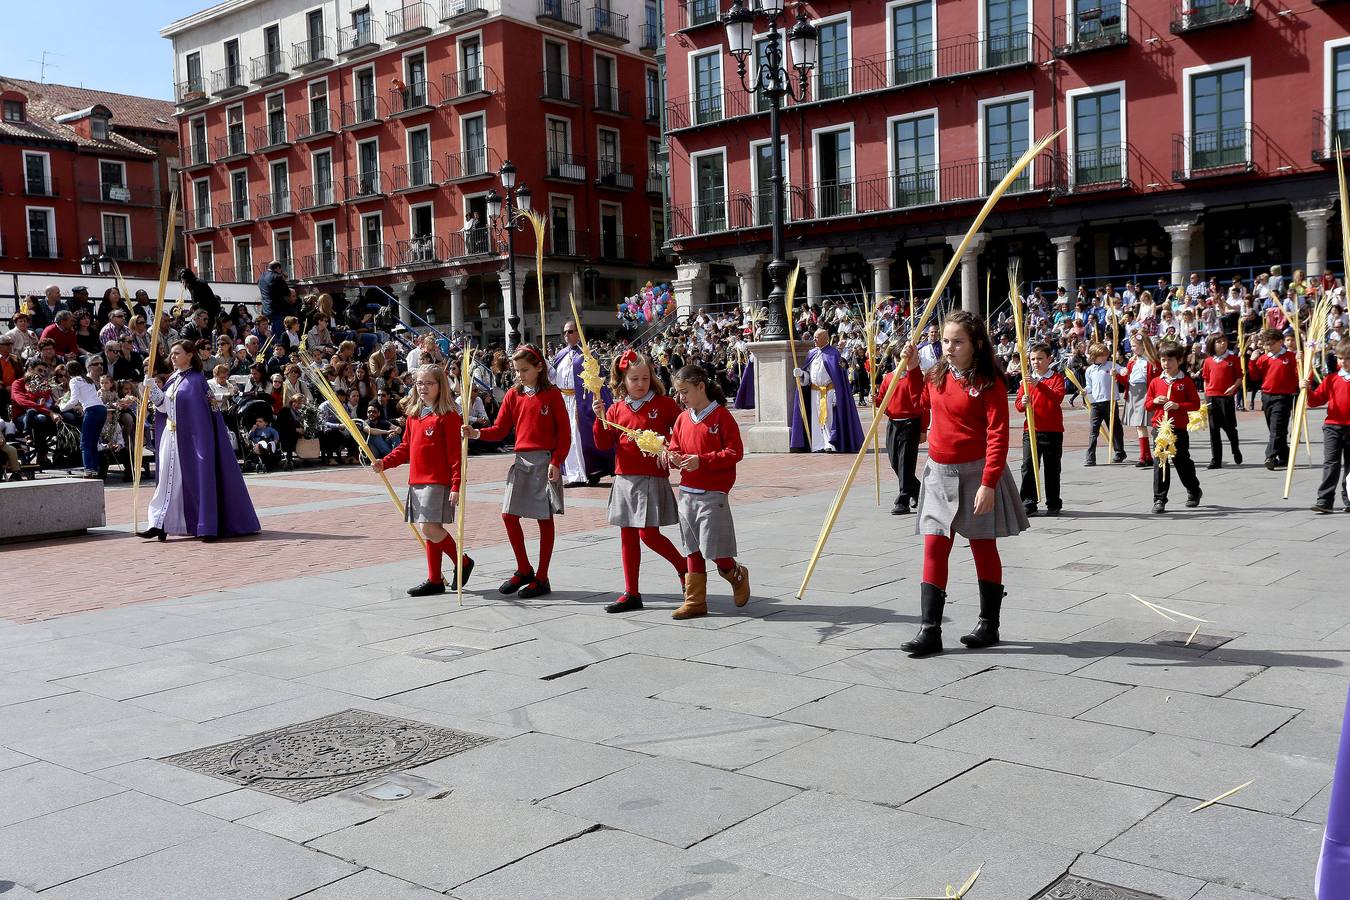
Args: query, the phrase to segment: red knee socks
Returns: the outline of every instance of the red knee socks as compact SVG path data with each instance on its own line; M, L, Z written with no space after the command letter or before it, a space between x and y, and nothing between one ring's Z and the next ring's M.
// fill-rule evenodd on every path
M548 580L548 572L554 544L555 531L553 518L538 520L540 539L540 548L539 565L536 571L536 581L544 582Z
M523 573L532 571L526 550L523 532L519 517L511 514L503 513L502 517L507 535L516 560L516 571Z
M735 569L737 565L734 558L719 558L714 560L719 571L724 573L729 572Z
M1151 459L1151 449L1149 445L1149 439L1146 437L1139 437L1140 459Z
M697 552L686 556L686 569L687 573L706 573L706 566L704 558L701 553Z
M641 552L641 545L638 529L624 526L621 530L621 554L625 591L628 596L637 596L639 592L639 572Z
M946 589L948 578L948 564L953 541L951 537L940 535L925 535L922 574L923 582L933 585L942 590Z
M1001 560L997 547L996 539L970 540L970 545L978 579L997 584L1003 583Z
M662 534L658 527L646 527L639 530L642 543L656 552L670 563L681 576L687 572L687 564L685 559L670 540Z
M450 560L453 569L458 561L458 548L452 535L448 534L439 542L426 541L425 549L428 569L428 580L435 582L443 580L442 554Z

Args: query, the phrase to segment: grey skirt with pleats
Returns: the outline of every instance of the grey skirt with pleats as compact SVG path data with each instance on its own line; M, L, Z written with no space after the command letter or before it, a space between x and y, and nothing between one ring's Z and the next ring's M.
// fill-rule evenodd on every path
M916 534L950 536L956 534L974 540L1007 537L1018 534L1030 527L1019 491L1010 471L1006 466L994 489L995 501L993 511L976 517L973 512L975 497L981 484L986 461L981 459L960 464L942 464L927 460L922 477L917 511Z

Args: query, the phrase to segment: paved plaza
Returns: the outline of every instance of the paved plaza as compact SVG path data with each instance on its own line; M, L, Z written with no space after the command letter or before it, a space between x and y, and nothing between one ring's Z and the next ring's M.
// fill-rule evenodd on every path
M1001 646L968 652L956 640L976 620L976 585L964 541L954 550L944 656L914 661L897 649L916 629L921 548L912 519L889 516L892 480L883 465L883 506L877 507L869 459L804 600L793 597L846 458L783 456L748 459L733 499L742 557L752 571L753 601L736 611L721 579L709 579L711 617L675 623L676 579L660 559L644 555L644 611L612 617L601 608L621 590L617 534L603 523L606 487L568 491L549 596L528 602L495 593L514 566L497 517L506 459L471 461L470 548L479 565L464 597L407 598L403 590L425 577L417 547L372 476L357 470L312 470L249 480L266 534L252 541L143 543L128 537L130 492L109 490L109 529L77 539L0 548L11 591L0 602L0 898L119 900L306 897L315 900L736 898L740 900L939 897L983 866L969 900L1031 900L1067 875L1168 900L1310 899L1350 673L1350 514L1311 515L1316 470L1300 470L1293 501L1281 500L1283 478L1260 467L1264 428L1252 415L1242 421L1247 466L1206 472L1207 440L1197 440L1203 507L1150 516L1151 474L1128 465L1081 467L1083 413L1069 411L1064 493L1067 512L1002 545L1008 589ZM329 791L316 776L337 768L323 749L345 741L372 763ZM258 743L249 736L330 716L295 736ZM284 772L294 747L309 747L312 770ZM1164 618L1130 593L1198 619ZM1249 781L1247 788L1199 812L1191 808Z

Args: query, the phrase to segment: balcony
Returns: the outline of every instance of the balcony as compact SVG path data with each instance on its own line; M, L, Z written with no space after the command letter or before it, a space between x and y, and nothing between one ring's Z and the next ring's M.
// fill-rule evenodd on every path
M26 196L53 198L60 195L60 186L58 180L49 175L41 175L25 174L24 181L24 192Z
M499 0L441 0L441 21L453 27L458 27L486 17L500 11L500 5Z
M294 215L297 208L295 192L287 190L265 194L260 194L255 197L254 211L259 221L281 218Z
M244 284L253 281L253 271L251 266L219 266L214 268L208 280L223 284L227 283L236 284Z
M277 50L266 53L251 60L251 81L256 85L266 85L286 80L289 76L289 61L287 55L284 51Z
M1350 107L1314 114L1312 125L1312 161L1321 163L1337 159L1337 143L1339 142L1341 156L1350 155Z
M846 64L816 70L815 91L815 100L831 100L846 96L850 93L851 71L853 66Z
M593 109L596 111L624 117L631 115L631 92L627 89L597 84L594 87L594 104Z
M271 121L266 125L254 126L252 137L256 152L263 153L270 153L290 147L292 143L287 123L284 118Z
M551 150L547 151L547 166L545 177L556 180L572 182L584 182L586 178L586 162L585 157L562 151Z
M596 4L588 10L587 33L592 40L614 46L623 46L629 42L629 17Z
M1076 150L1072 158L1072 165L1064 180L1068 193L1082 193L1127 188L1130 184L1126 157L1119 146Z
M660 32L658 26L653 23L644 23L639 30L639 51L645 54L652 55L659 49L660 41Z
M184 211L184 218L185 232L190 233L208 230L214 228L212 210L208 207L200 209L189 209Z
M388 39L396 43L403 43L429 35L439 20L429 2L413 2L386 13L386 24L385 31Z
M1126 24L1119 0L1088 8L1079 9L1076 14L1068 16L1056 16L1054 22L1054 54L1059 58L1089 51L1127 45L1129 40Z
M46 238L30 235L28 246L28 258L38 260L55 260L63 257L61 245L55 238Z
M1210 177L1251 172L1256 169L1252 159L1252 136L1250 126L1244 125L1221 130L1196 132L1189 135L1175 134L1173 138L1173 180L1178 182Z
M291 55L294 67L297 71L307 72L332 65L337 56L335 47L336 43L335 38L326 35L311 37L304 41L293 44Z
M309 212L336 207L338 202L335 186L332 182L320 182L322 183L302 185L299 189L299 204L302 211Z
M660 169L654 168L649 168L646 177L646 192L649 197L654 198L659 198L663 196L663 175Z
M613 262L633 262L633 254L640 241L633 235L626 235L605 231L601 231L596 237L596 259Z
M250 202L246 199L235 199L220 203L217 209L217 220L219 225L227 227L236 224L251 222L253 218L251 213Z
M388 114L388 105L383 97L372 95L345 102L342 107L341 127L345 130L353 130L377 125L382 123Z
M347 273L354 273L370 271L386 268L386 246L382 243L351 247L347 253L346 269Z
M581 7L580 0L537 0L537 9L536 20L539 24L565 31L575 31L580 29L581 23Z
M159 206L162 199L161 192L149 187L97 182L81 182L76 185L79 199L84 202L133 206Z
M727 202L720 200L706 202L671 208L672 236L681 237L720 233L728 230Z
M218 163L228 163L237 161L247 158L249 153L245 132L241 128L230 132L226 137L215 138L213 155Z
M666 109L668 129L675 130L711 124L751 114L750 95L738 87L726 92L703 92L675 97L667 100Z
M597 160L597 169L596 186L610 189L626 191L632 190L634 185L633 167L629 164L623 163L607 157L602 157Z
M189 144L184 148L184 160L183 169L188 170L212 165L212 158L207 145L203 143Z
M580 257L585 255L580 233L573 229L558 229L550 228L549 233L550 244L546 251L547 255L558 257Z
M495 70L484 65L447 74L443 76L443 103L452 104L477 99L482 99L497 93L501 90L501 82Z
M555 70L540 69L541 87L540 99L571 105L579 105L582 94L582 80L578 77L567 75Z
M313 280L340 276L342 272L341 264L344 258L336 251L331 250L320 253L312 254L301 257L298 271L299 277L303 280Z
M129 245L107 244L103 248L106 255L120 262L140 262L157 261L159 257L159 250L143 246L137 247Z
M1174 34L1183 34L1210 27L1253 19L1254 13L1249 0L1239 0L1235 3L1224 0L1182 0L1173 9L1170 31Z
M339 57L352 58L376 51L382 38L378 26L372 20L341 28L337 30L337 45Z
M344 177L344 190L345 202L360 202L379 199L385 197L385 187L389 180L382 171L374 170L356 175Z
M303 143L333 136L337 133L340 124L337 112L326 107L296 116L294 127L296 140Z
M445 172L447 181L453 183L468 181L481 178L495 177L501 164L501 159L498 153L490 148L478 147L455 153L446 154Z
M207 103L209 98L206 91L205 78L197 77L175 84L175 98L178 105L183 108L190 108Z
M445 260L457 260L470 257L491 255L493 251L487 227L480 226L465 232L454 232L445 239L446 253Z
M242 65L237 64L232 66L227 66L212 73L212 93L218 97L226 97L244 93L248 90L248 86L244 79Z
M682 4L685 9L685 29L694 28L719 22L720 13L718 0L686 0Z
M409 193L437 188L445 179L445 169L438 161L428 159L397 165L393 169L392 189L396 193Z
M441 91L435 84L424 80L406 84L402 89L392 88L389 92L390 100L391 118L398 119L410 118L430 111L441 102Z
M410 239L397 241L395 248L395 265L404 268L442 265L447 256L447 246L443 237L429 235L423 235Z

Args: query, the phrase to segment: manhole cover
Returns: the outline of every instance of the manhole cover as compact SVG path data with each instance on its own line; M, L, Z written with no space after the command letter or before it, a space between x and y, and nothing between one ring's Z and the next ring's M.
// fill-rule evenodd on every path
M1065 875L1043 893L1036 896L1033 900L1163 900L1159 896L1072 875Z
M1067 563L1056 568L1060 570L1072 571L1090 573L1095 573L1105 571L1113 568L1116 566L1105 564L1077 563Z
M1231 641L1234 638L1200 633L1195 633L1193 637L1191 631L1165 631L1157 634L1148 639L1149 643L1169 647L1179 647L1206 651L1215 649Z
M410 768L489 743L493 738L359 710L348 710L332 715L164 758L165 762L296 801L314 799L365 783L377 776Z

